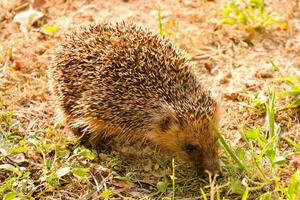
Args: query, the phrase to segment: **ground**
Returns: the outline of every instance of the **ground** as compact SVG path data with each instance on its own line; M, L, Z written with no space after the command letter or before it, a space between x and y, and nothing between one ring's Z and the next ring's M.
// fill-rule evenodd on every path
M8 199L20 198L55 199L191 199L217 198L226 199L259 199L298 199L300 158L299 147L300 135L299 108L286 108L293 98L276 96L275 106L272 107L272 91L278 94L290 87L281 77L300 77L300 3L295 0L274 0L265 1L266 5L287 23L287 28L268 26L258 28L236 23L229 25L221 22L224 17L223 10L228 1L224 0L207 1L203 0L160 1L118 0L109 1L85 0L38 0L32 1L20 0L4 1L0 2L0 142L0 197ZM197 66L204 85L209 88L220 103L222 110L221 125L219 129L246 169L236 164L232 156L224 150L222 156L224 171L216 177L212 175L201 177L183 162L161 154L155 147L148 146L139 151L127 146L108 152L97 153L92 149L87 149L79 145L78 139L60 124L54 121L54 106L47 86L47 69L51 63L52 53L65 34L79 26L92 23L115 22L122 20L129 21L149 28L154 32L163 34L187 52L186 56ZM29 6L45 15L36 21L31 18L23 28L14 16L27 10ZM271 115L267 108L275 109L275 128L270 128ZM262 136L258 139L250 133L257 134L256 127ZM280 125L281 129L279 133L276 125ZM273 137L266 136L273 131ZM157 16L160 9L161 20ZM161 21L162 27L157 26ZM277 66L280 71L274 70Z

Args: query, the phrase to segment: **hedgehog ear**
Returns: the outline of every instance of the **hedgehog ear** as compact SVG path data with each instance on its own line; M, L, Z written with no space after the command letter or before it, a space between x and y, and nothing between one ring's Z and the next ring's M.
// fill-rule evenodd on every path
M164 118L163 116L159 122L159 129L163 132L165 132L169 130L173 123L173 120L171 116L164 116Z

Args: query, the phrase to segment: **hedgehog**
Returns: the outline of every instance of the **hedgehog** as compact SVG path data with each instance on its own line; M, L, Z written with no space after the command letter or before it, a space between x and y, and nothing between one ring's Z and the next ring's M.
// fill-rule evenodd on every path
M163 150L192 164L201 172L208 171L215 172L219 170L219 163L217 137L210 124L208 116L217 123L219 119L218 104L209 91L204 88L195 67L191 61L186 58L184 51L175 46L171 41L150 31L143 27L130 23L121 22L113 24L109 23L82 26L75 31L67 35L62 43L57 49L53 61L49 70L50 86L60 118L74 133L99 146L107 144L107 140L112 137L124 142L130 140L137 141L147 141L158 146Z

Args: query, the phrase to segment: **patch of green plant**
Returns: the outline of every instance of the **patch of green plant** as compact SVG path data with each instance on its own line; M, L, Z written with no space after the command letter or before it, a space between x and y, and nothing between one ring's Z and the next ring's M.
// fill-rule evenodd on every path
M0 140L2 143L3 144L11 140L17 140L21 137L13 133L17 131L19 123L20 123L14 111L2 111L4 112L0 112Z
M274 71L278 72L280 77L279 76L278 80L283 81L287 84L289 88L281 92L277 93L276 92L276 96L281 97L279 98L290 97L292 98L292 101L287 105L283 108L295 108L300 106L300 77L292 77L284 76L281 72L279 67L277 66L272 62L273 63L271 63L274 70Z
M275 28L279 27L283 29L286 29L288 25L286 21L281 20L277 15L273 13L271 9L265 4L264 0L231 0L224 6L223 11L223 18L220 22L223 24L241 24L245 26L249 30L259 30L269 28Z
M24 172L24 168L16 166L7 163L5 164L1 164L0 167L0 171L7 172L7 174L11 174L0 184L0 198L3 199L33 199L31 196L31 191L27 191L33 186L33 182L30 178L30 172L26 170ZM26 186L26 188L23 187Z
M6 126L1 129L4 134L0 136L0 170L4 179L0 186L0 199L32 199L33 193L35 198L39 198L48 189L53 190L62 188L62 184L73 184L74 180L80 181L84 182L89 176L90 172L89 167L85 166L86 161L92 161L96 159L96 154L89 150L81 146L75 147L72 149L53 143L46 139L43 139L34 132L30 132L26 138L27 139L22 139L14 129L15 124L14 120L16 116L12 113L1 114L1 123ZM46 128L45 132L50 131ZM31 173L33 169L35 173Z
M238 104L242 106L253 110L257 112L264 113L266 110L266 105L268 98L264 92L262 91L261 91L256 94L250 97L250 103L246 104L248 103L242 102L238 102Z
M252 195L258 195L256 199L291 199L296 200L299 195L300 187L299 183L300 179L298 170L292 171L286 171L286 163L289 157L300 153L299 149L295 148L290 152L280 151L281 132L280 125L275 120L275 104L276 98L274 90L264 103L267 125L267 130L263 131L260 127L254 127L245 132L240 132L242 143L236 147L232 147L223 137L221 133L211 120L211 123L213 128L219 136L219 142L221 147L223 148L227 155L222 157L224 165L225 172L228 173L228 180L230 183L230 193L241 195L241 199L247 199L254 196ZM290 141L293 147L298 147L300 145L295 141ZM290 178L285 178L287 173L290 175Z
M298 169L293 175L291 178L289 183L287 187L283 188L283 192L288 200L299 200L300 198L300 173Z
M289 88L277 94L278 97L290 97L292 98L291 102L287 105L286 104L285 108L295 108L300 106L300 77L281 77L283 78L279 78L286 83L287 83Z
M89 168L86 168L78 164L72 164L72 159L81 157L88 160L94 160L96 156L90 150L80 146L75 149L72 154L68 149L62 148L58 145L55 145L43 142L39 142L39 143L35 145L38 150L42 155L44 163L43 168L43 173L40 179L41 182L45 182L56 188L60 187L60 183L64 176L68 175L72 175L79 179L83 179L86 178L89 172ZM47 155L54 151L54 157Z
M294 98L293 99L292 102L287 106L290 108L294 108L300 106L300 77L283 77L282 80L289 84L290 89L286 90L283 92L278 94L278 96L283 97L289 96Z
M113 194L109 189L105 189L100 195L104 200L109 200L111 195Z

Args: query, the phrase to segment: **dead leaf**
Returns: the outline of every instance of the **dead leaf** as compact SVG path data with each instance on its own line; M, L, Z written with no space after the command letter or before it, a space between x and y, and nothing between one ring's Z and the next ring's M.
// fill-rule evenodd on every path
M9 156L9 159L15 163L21 163L25 161L25 157L24 153L19 153L12 156Z
M272 70L260 69L256 71L255 76L255 77L260 78L265 78L263 79L268 78L273 78L274 76L274 71Z
M125 181L114 179L113 179L111 183L109 183L115 186L120 188L124 188L129 189L134 187L135 186L134 183L128 182L130 181Z
M36 7L40 7L46 3L46 1L44 0L34 0L32 4L34 8L35 7L36 9Z
M219 82L220 84L224 84L229 83L229 79L224 77L220 79Z
M41 12L37 10L30 8L26 10L21 12L17 13L13 19L14 22L20 23L21 29L22 31L26 31L36 22L44 16L45 15Z
M30 69L26 63L26 61L21 59L17 59L15 60L14 61L12 67L13 69L17 71L28 72L30 71Z
M240 93L238 92L226 92L228 93L224 93L224 97L227 99L234 100L232 101L237 101L239 99L240 95Z
M295 156L297 157L292 158L290 162L292 166L294 166L295 169L300 169L300 156Z
M130 191L127 193L135 197L140 198L144 197L145 195L143 193L135 191Z

